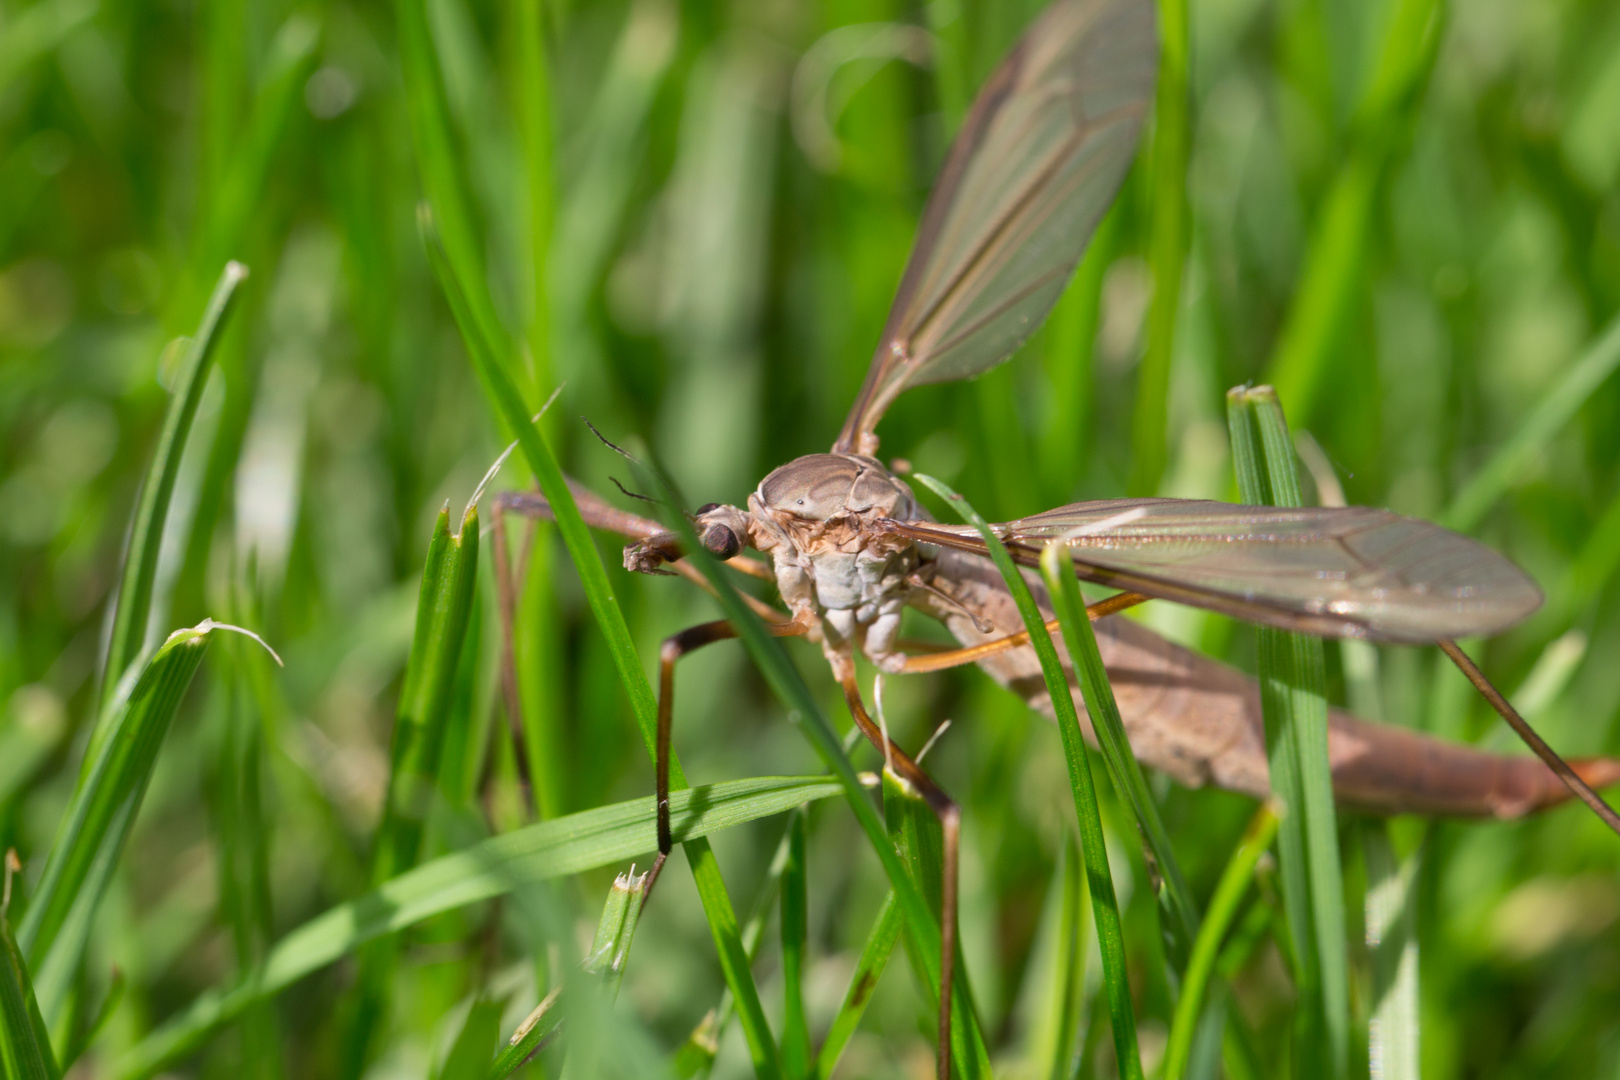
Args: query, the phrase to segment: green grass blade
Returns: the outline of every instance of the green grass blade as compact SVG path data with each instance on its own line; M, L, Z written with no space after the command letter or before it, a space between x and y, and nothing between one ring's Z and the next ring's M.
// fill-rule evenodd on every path
M1257 864L1275 837L1279 822L1278 811L1272 803L1265 803L1254 815L1239 845L1229 860L1206 911L1206 919L1197 937L1184 977L1181 996L1177 1002L1168 1040L1163 1073L1164 1080L1180 1080L1185 1074L1202 1013L1206 989L1212 976L1221 945L1253 878Z
M1446 526L1461 531L1471 531L1522 475L1552 440L1620 366L1620 318L1614 319L1536 406L1515 432L1457 494L1441 519Z
M507 1045L502 1048L485 1075L485 1080L504 1080L520 1068L547 1043L557 1030L561 1020L561 1014L557 1006L563 988L559 987L544 999L516 1030Z
M209 365L247 268L235 261L227 263L177 372L173 393L160 436L145 476L131 526L103 674L100 713L86 752L84 780L103 745L112 715L106 708L113 701L118 682L143 651L164 529L180 466L182 453L207 381Z
M917 473L915 478L937 494L979 530L1016 603L1030 633L1054 707L1068 765L1099 941L1119 1075L1138 1080L1143 1076L1124 950L1122 927L1104 842L1101 820L1089 764L1089 757L1067 680L1054 645L1028 585L992 529L962 496L932 477ZM1108 693L1082 683L1082 692L1094 716ZM1090 622L1081 621L1088 631Z
M808 910L806 874L807 814L802 809L790 815L788 830L789 854L782 880L780 895L780 928L784 990L784 1015L780 1049L785 1080L801 1080L810 1074L810 1054L809 1031L804 1008L803 987L808 935Z
M1053 545L1042 556L1042 573L1071 663L1075 668L1097 740L1113 783L1132 809L1141 830L1159 866L1164 886L1160 901L1166 913L1175 968L1183 968L1199 930L1200 916L1145 777L1132 751L1075 576L1072 555L1067 546Z
M596 983L582 992L599 992L603 1006L611 1007L618 994L635 930L646 894L648 874L619 875L610 889L591 949L582 963L582 971L595 977ZM600 1075L600 1048L583 1039L572 1039L562 1073L563 1080ZM578 1001L577 996L565 1000Z
M1190 103L1188 79L1189 21L1187 0L1159 0L1160 60L1152 154L1153 209L1149 241L1150 262L1154 286L1148 318L1148 342L1137 377L1129 490L1132 495L1150 496L1157 492L1168 457L1167 434L1170 374L1187 247L1188 211L1186 184L1190 146Z
M458 534L450 533L448 507L440 510L429 546L419 593L414 635L396 715L389 778L382 817L373 842L371 883L379 886L418 863L425 822L437 789L447 721L475 595L479 540L477 506L468 506ZM358 1077L364 1072L376 1031L387 1012L394 954L391 941L379 939L361 951L353 1020L346 1037L343 1064L345 1076Z
M1036 940L1037 955L1043 968L1041 980L1030 985L1037 998L1032 1003L1027 1074L1033 1077L1045 1076L1051 1080L1068 1080L1075 1061L1085 986L1087 951L1085 909L1089 905L1082 862L1072 834L1064 834L1048 895L1044 931Z
M33 991L28 969L13 937L4 909L0 909L0 1073L9 1080L59 1080L61 1075L53 1055L48 1034ZM9 891L13 865L8 863L4 870Z
M479 996L473 1002L441 1069L435 1073L437 1080L483 1080L489 1067L492 1050L499 1038L499 1026L502 1008L501 1003Z
M842 1003L830 1026L816 1059L815 1076L823 1080L831 1077L845 1048L857 1028L902 930L902 918L894 893L891 889L885 897L857 961Z
M1400 0L1389 19L1372 78L1363 94L1348 149L1317 220L1299 284L1271 360L1268 378L1293 411L1296 423L1306 427L1316 420L1330 360L1364 280L1369 239L1377 232L1373 220L1382 181L1399 148L1439 49L1441 14L1440 0Z
M922 980L933 995L940 979L941 937L939 923L888 836L887 828L862 786L844 748L797 668L792 664L779 640L769 636L757 615L745 603L731 581L694 535L689 521L675 509L667 484L655 470L644 468L638 472L646 487L658 493L666 515L665 522L681 536L683 549L713 587L720 606L774 691L790 709L790 715L834 776L881 862L900 905L909 944L926 970ZM953 997L953 1034L978 1033L979 1027L970 1010L971 994L964 967L958 964ZM953 1051L953 1065L966 1076L989 1075L988 1052L976 1041L969 1055Z
M1328 750L1325 657L1321 639L1267 628L1259 628L1259 668L1272 789L1285 808L1279 834L1284 900L1300 973L1303 1025L1299 1028L1300 1066L1305 1075L1345 1075L1349 1052L1349 1000L1343 888ZM1275 391L1264 386L1229 391L1228 408L1234 460L1243 497L1249 503L1296 507L1302 504L1293 445Z
M147 664L124 706L113 714L106 737L68 809L16 939L33 972L41 1011L53 1025L67 996L91 931L95 913L116 866L143 798L164 739L207 648L215 624L207 620L196 627L172 633Z
M655 799L648 797L575 814L503 834L423 864L353 901L331 909L281 938L260 966L225 989L204 994L181 1014L147 1036L111 1067L108 1076L123 1080L150 1076L184 1055L250 1004L268 997L383 934L394 933L437 914L507 894L515 888L624 861L657 848ZM838 794L838 786L825 778L763 777L672 792L672 823L678 840L685 841L761 818L786 812L803 803Z
M1372 1008L1369 1026L1369 1048L1372 1075L1385 1080L1420 1080L1420 1054L1419 947L1416 932L1417 894L1422 848L1401 860L1393 847L1387 822L1374 822L1362 830L1367 873L1366 930L1372 970Z
M559 530L577 570L589 604L605 637L650 757L656 753L656 701L594 543L546 441L529 417L518 391L496 357L510 347L504 338L486 337L472 313L464 286L438 244L431 217L422 220L429 256L474 363L499 418L514 430L519 446L553 510ZM736 916L706 841L697 838L686 849L728 986L737 1000L755 1068L761 1080L779 1075L774 1044L737 930ZM677 755L671 753L669 767L671 789L684 788L687 783Z

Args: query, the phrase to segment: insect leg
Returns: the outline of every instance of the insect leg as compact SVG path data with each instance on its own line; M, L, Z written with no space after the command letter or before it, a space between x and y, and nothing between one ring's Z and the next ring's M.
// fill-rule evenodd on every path
M669 808L671 737L675 664L684 656L714 642L736 638L736 630L728 620L717 620L691 627L665 639L660 650L660 674L655 745L655 777L658 854L651 871L643 901L649 897L673 845ZM808 626L795 622L766 624L767 631L777 637L797 636L808 632Z
M853 672L840 673L840 682L852 715L863 734L876 747L892 770L918 790L940 821L943 837L941 917L941 982L939 990L937 1080L951 1080L951 1013L957 929L960 822L960 808L915 761L887 739L886 733L873 721L864 706Z
M908 674L933 672L977 662L983 658L1026 645L1029 640L1029 631L1022 630L1004 637L975 645L940 652L907 656L900 673ZM1151 598L1138 593L1123 592L1087 606L1088 617L1093 621L1145 602ZM1059 630L1059 622L1054 617L1044 625L1049 634Z
M1563 783L1615 832L1620 835L1620 817L1563 758L1540 737L1454 641L1440 640L1437 644L1509 725Z

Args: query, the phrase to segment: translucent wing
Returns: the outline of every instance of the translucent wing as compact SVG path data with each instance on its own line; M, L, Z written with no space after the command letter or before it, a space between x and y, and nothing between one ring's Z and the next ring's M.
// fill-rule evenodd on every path
M924 213L917 240L875 358L834 450L871 454L877 449L873 429L892 400L907 386L962 378L983 371L1009 356L1043 320L1061 292L1134 156L1139 129L1153 96L1157 61L1153 0L1058 0L1033 23L979 94L953 146Z
M1018 562L1034 566L1047 542L1066 536L1082 579L1213 610L1252 622L1322 635L1417 643L1498 632L1537 609L1542 594L1528 576L1506 558L1470 539L1425 521L1365 507L1285 509L1176 499L1128 499L1075 504L993 527ZM922 521L894 522L889 527L917 541L978 552L986 550L975 528Z

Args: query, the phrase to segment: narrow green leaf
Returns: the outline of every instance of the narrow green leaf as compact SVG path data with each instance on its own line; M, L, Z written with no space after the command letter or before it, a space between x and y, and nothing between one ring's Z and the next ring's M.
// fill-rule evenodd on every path
M1349 1003L1343 891L1328 747L1325 660L1321 639L1259 627L1259 670L1272 790L1284 807L1279 842L1284 901L1299 967L1302 1024L1298 1027L1299 1065L1305 1075L1343 1076L1349 1064ZM1275 391L1266 386L1233 389L1227 399L1234 460L1242 494L1249 503L1296 507L1302 504L1294 450Z
M206 384L209 364L247 268L234 261L227 263L176 374L173 393L160 437L145 475L130 530L103 674L100 712L86 752L82 786L107 737L113 714L110 708L121 680L143 650L164 529L184 447Z
M556 517L557 526L579 574L588 603L605 636L650 756L656 753L656 701L595 545L558 465L499 358L510 353L510 341L480 325L468 301L466 288L437 240L430 213L421 221L431 263L497 416L513 429L520 447ZM737 1001L757 1076L764 1080L779 1076L775 1045L736 929L737 921L719 871L705 840L697 839L686 850L715 942L723 975ZM669 769L672 790L687 786L677 755L671 753ZM487 287L477 290L487 298Z
M486 1080L503 1080L519 1069L534 1055L540 1051L558 1029L561 1019L561 1013L557 1006L563 988L559 986L544 998L515 1031L506 1046L502 1047L485 1075Z
M1418 978L1419 950L1416 928L1418 878L1423 851L1421 847L1402 860L1395 851L1387 822L1369 822L1362 831L1368 882L1365 902L1366 934L1372 970L1372 1008L1368 1031L1371 1074L1384 1080L1417 1080L1421 1077L1420 1056L1421 1028Z
M1187 246L1188 212L1186 185L1190 143L1190 100L1188 80L1189 20L1187 0L1159 0L1160 57L1152 153L1153 202L1149 246L1154 289L1149 312L1147 349L1138 368L1132 441L1131 471L1128 489L1132 495L1150 496L1157 492L1168 457L1167 434L1170 374Z
M16 939L33 972L41 1010L53 1026L77 971L98 908L145 793L161 745L206 650L216 624L207 619L198 626L171 634L145 667L126 702L112 713L106 736L70 804Z
M1087 750L1065 672L1027 582L990 526L963 497L932 477L916 473L916 479L935 492L980 532L1020 611L1037 654L1053 704L1069 770L1087 875L1102 955L1103 969L1119 1074L1137 1080L1143 1076L1116 895L1113 886ZM1112 703L1105 676L1101 686L1087 687L1082 669L1082 692L1091 715ZM1089 632L1089 621L1082 619L1079 623Z
M499 1039L499 1026L502 1009L501 1002L488 999L480 995L473 1002L441 1069L436 1074L437 1080L483 1080L489 1067L492 1051Z
M858 1026L902 930L902 916L894 893L891 889L884 898L851 976L850 982L842 1003L830 1026L817 1057L815 1075L822 1080L828 1080L832 1075L845 1048Z
M1206 988L1211 978L1221 945L1252 879L1259 860L1276 835L1279 819L1276 806L1268 801L1257 810L1236 850L1230 858L1212 897L1186 969L1181 996L1177 1002L1167 1045L1163 1075L1166 1080L1180 1080L1185 1073L1199 1024Z
M108 1076L122 1080L148 1076L184 1055L250 1003L271 996L302 977L350 953L366 941L409 927L431 916L502 895L529 884L627 860L657 848L655 799L647 797L544 822L485 840L466 849L420 865L354 901L333 908L281 938L260 966L225 989L205 993L182 1013L146 1037L112 1067ZM775 778L765 777L672 792L671 820L678 840L684 841L788 810L800 804L839 793L839 787L825 778Z
M1084 992L1087 954L1084 912L1087 902L1083 865L1072 835L1065 833L1048 890L1046 908L1026 989L1029 1035L1027 1075L1055 1080L1068 1080L1074 1065Z
M1200 917L1147 781L1132 751L1075 576L1071 551L1065 545L1053 544L1042 555L1042 572L1053 611L1059 620L1063 642L1078 679L1097 741L1114 786L1132 809L1140 829L1159 868L1163 886L1159 900L1165 913L1175 968L1183 968L1199 929Z
M1581 408L1620 366L1620 317L1613 320L1538 403L1516 431L1471 478L1453 500L1441 520L1447 527L1465 532L1473 529Z
M61 1075L53 1056L48 1034L34 995L28 969L13 937L4 910L0 908L0 1073L8 1080L58 1080ZM4 871L9 889L12 868L9 864Z
M803 989L808 929L806 846L807 814L802 809L790 815L788 830L788 858L782 879L780 927L784 989L784 1014L781 1041L781 1056L785 1080L802 1080L810 1075L810 1054L809 1031L804 1009Z

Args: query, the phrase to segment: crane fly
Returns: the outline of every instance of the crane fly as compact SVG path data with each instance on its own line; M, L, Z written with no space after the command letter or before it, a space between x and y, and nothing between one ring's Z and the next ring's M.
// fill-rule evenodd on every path
M1043 321L1062 291L1131 164L1156 85L1157 43L1153 0L1058 0L1036 19L975 98L924 211L915 245L863 386L829 453L799 457L768 474L742 506L708 504L691 516L694 530L709 554L774 583L786 612L752 601L777 636L803 636L819 644L859 729L940 816L945 840L937 1075L948 1078L960 812L945 791L871 719L855 676L857 652L888 674L921 673L972 662L1050 716L1051 701L1020 615L977 530L932 521L904 480L879 461L876 429L891 402L911 386L973 377L1008 358ZM1580 794L1620 832L1620 821L1589 789L1620 779L1620 762L1600 758L1567 765L1539 742L1452 639L1496 633L1523 619L1541 604L1540 590L1514 563L1474 541L1430 523L1364 507L1280 508L1157 498L1077 503L993 527L1016 561L1033 567L1047 543L1067 543L1080 578L1121 591L1089 610L1135 755L1187 785L1211 784L1261 798L1270 792L1258 690L1252 678L1111 613L1149 599L1171 600L1285 630L1386 642L1439 644L1544 759L1499 756L1335 712L1330 717L1330 757L1338 800L1368 811L1512 817ZM682 559L681 540L655 521L617 509L576 484L578 507L591 525L632 537L623 557L627 570L701 577ZM673 671L681 656L736 633L719 620L672 635L662 646L657 745L658 864L672 848L668 808ZM898 635L908 606L941 621L961 646L946 652L910 652ZM496 508L549 518L551 510L539 496L511 492ZM1070 670L1071 693L1082 718L1087 714ZM769 557L769 566L745 556L747 548Z

